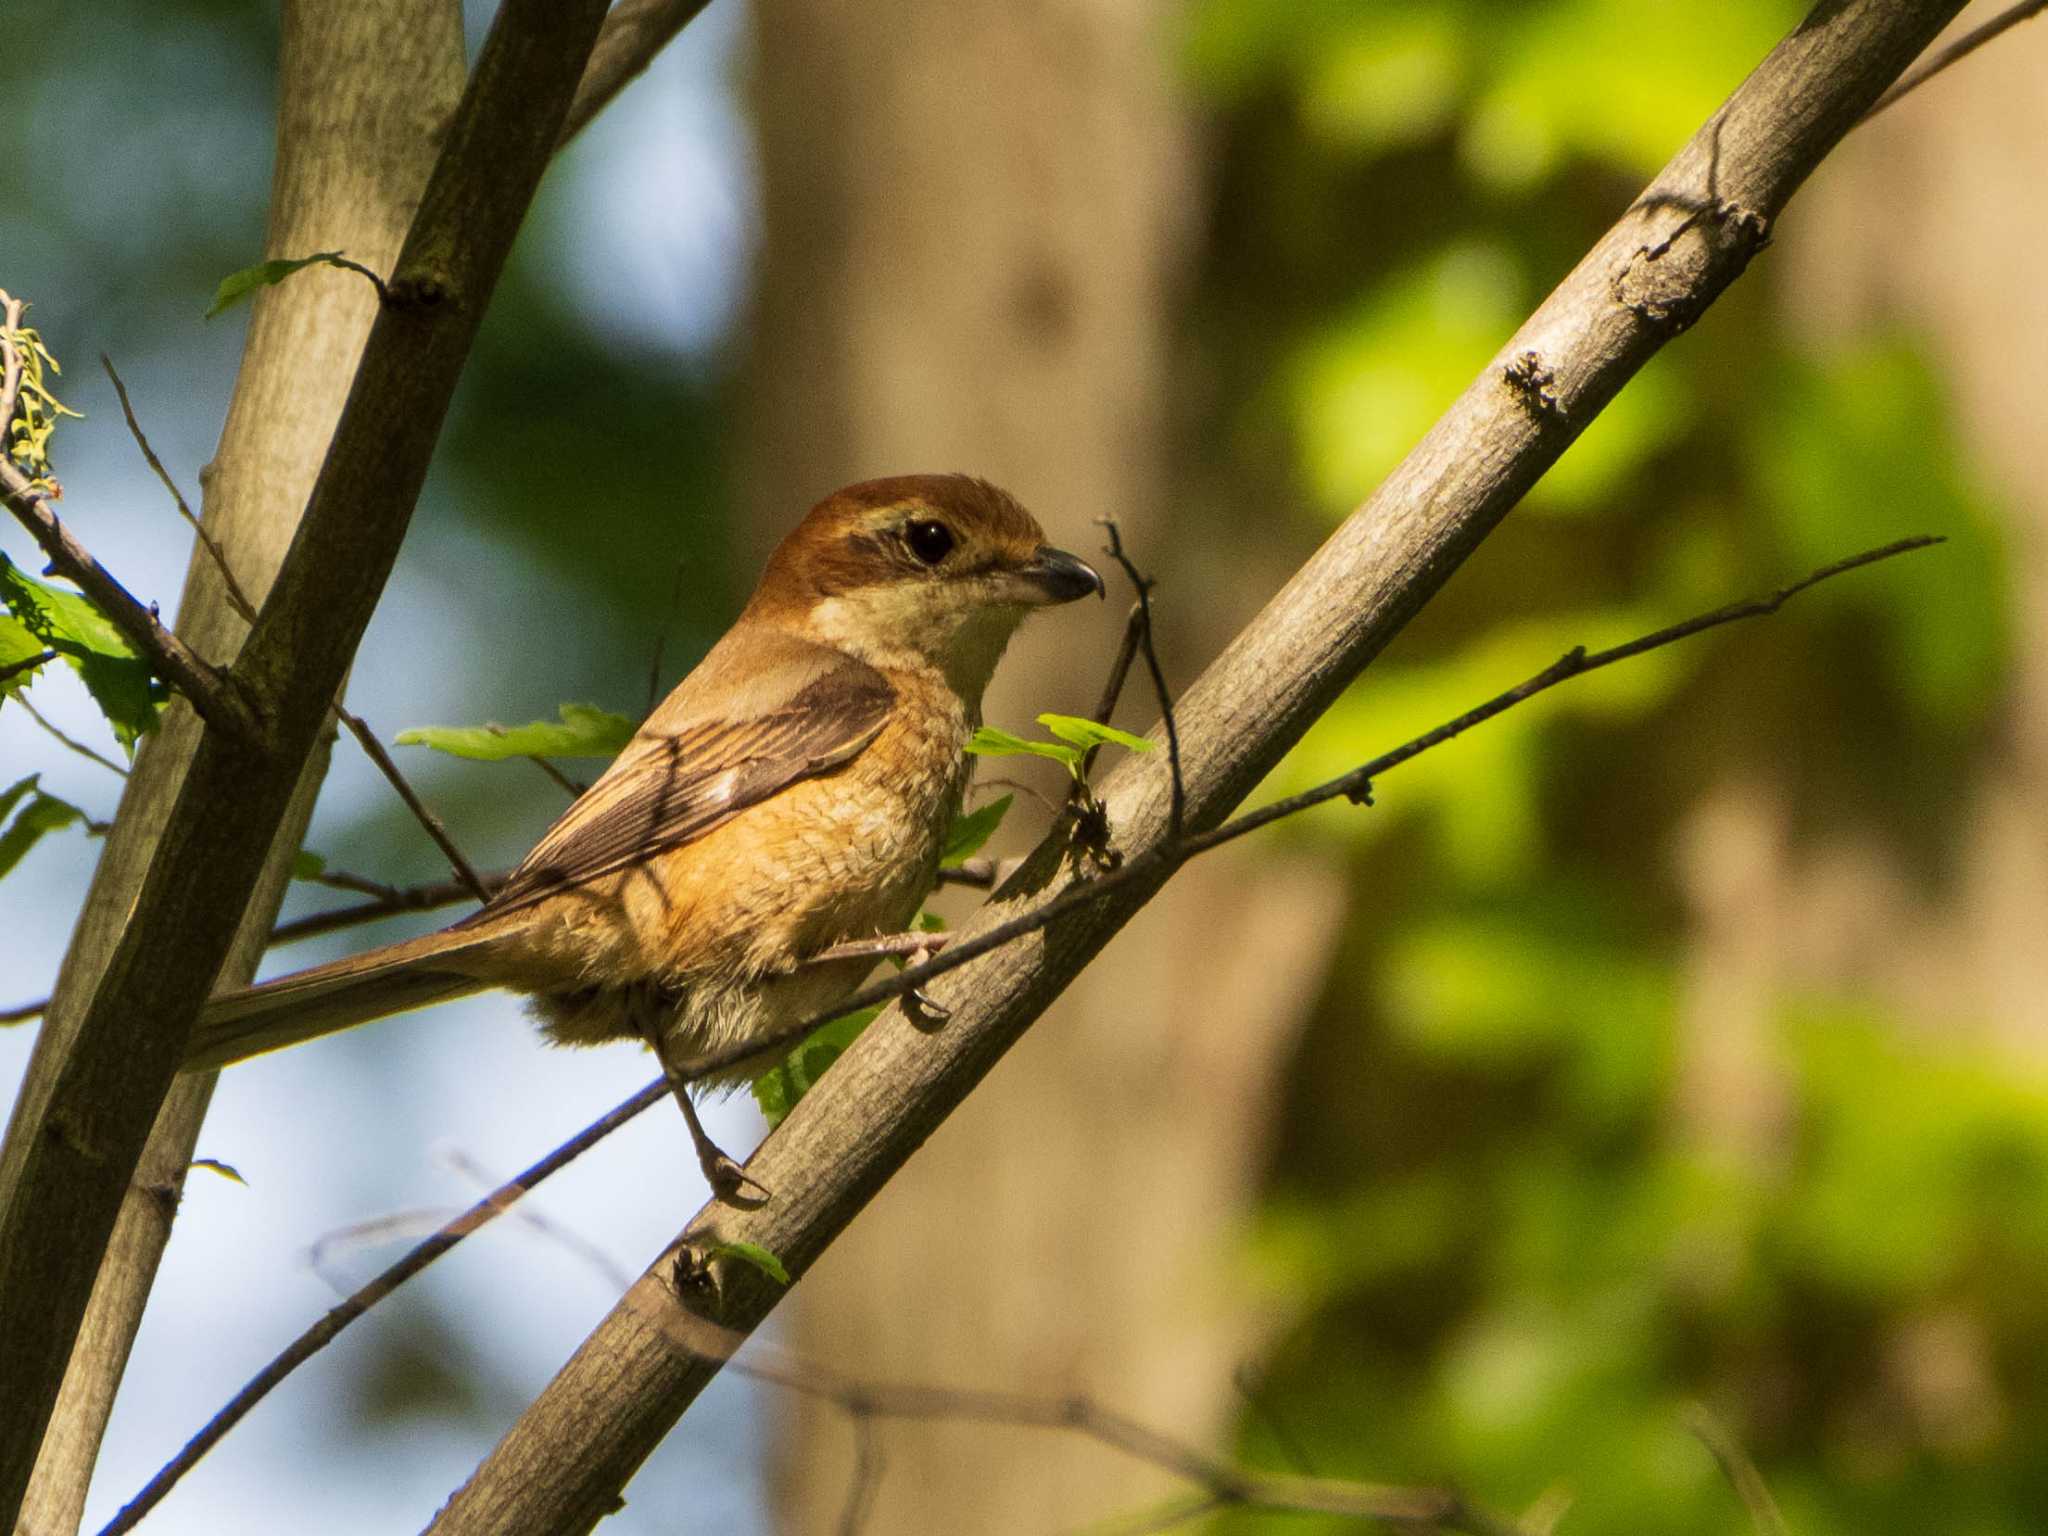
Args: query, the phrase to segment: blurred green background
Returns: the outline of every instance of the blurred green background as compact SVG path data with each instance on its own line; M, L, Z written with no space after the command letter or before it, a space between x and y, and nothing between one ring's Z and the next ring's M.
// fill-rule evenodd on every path
M1943 252L2027 247L2042 218L2041 50L2015 38L1868 132L1883 148L1829 163L1771 254L1635 382L1260 793L1277 796L1341 771L1583 645L1609 644L1909 533L1941 533L1943 548L1825 586L1782 612L1572 684L1386 778L1375 810L1329 807L1272 832L1267 854L1334 870L1343 898L1253 1142L1256 1192L1208 1255L1250 1331L1241 1391L1189 1412L1256 1466L1386 1482L1446 1480L1505 1510L1568 1498L1561 1533L1737 1533L1749 1519L1685 1421L1699 1402L1748 1450L1797 1533L2028 1533L2048 1509L2048 964L2040 938L2048 780L2030 515L2045 509L2023 445L2044 397L2008 355L2048 335L2037 298ZM1781 1L1193 0L1157 7L1156 60L1188 128L1189 193L1166 331L1175 375L1162 412L1172 528L1140 556L1162 569L1177 681L1208 660L1195 610L1247 613L1392 466L1547 290L1801 11ZM547 716L563 698L640 710L653 635L668 628L667 685L731 615L766 533L743 491L761 362L749 333L757 221L746 15L720 3L551 179L472 362L399 582L367 645L354 699L378 727ZM175 591L180 531L131 465L94 353L114 352L165 455L192 485L224 403L240 321L197 323L211 283L259 250L275 21L266 6L172 0L40 19L32 59L16 51L0 133L1 284L28 295L88 422L65 425L57 454L92 539ZM342 1460L253 1466L218 1497L322 1470L345 1482L426 1422L446 1430L412 1503L478 1452L560 1351L508 1368L461 1313L505 1304L488 1264L353 1355ZM560 802L537 773L409 762L480 863L509 862ZM45 987L89 851L75 832L3 885L9 1003ZM433 853L344 753L314 846L392 881L435 877ZM719 1530L765 1529L777 1504L744 1396L673 1485ZM125 1472L212 1407L141 1357ZM33 767L101 814L111 790L0 709L1 782ZM357 1179L332 1217L287 1201L291 1243L352 1212L418 1203L404 1163L386 1184ZM1336 1520L1228 1513L1214 1531L1344 1529ZM405 1075L368 1048L342 1065L374 1097ZM444 1129L444 1103L424 1091L398 1116L415 1139ZM590 1082L591 1111L644 1075L628 1060ZM633 1263L680 1210L610 1237ZM642 1485L619 1528L668 1529ZM447 1072L476 1098L472 1055ZM959 1528L1011 1529L994 1507ZM1924 232L1945 207L1953 247Z

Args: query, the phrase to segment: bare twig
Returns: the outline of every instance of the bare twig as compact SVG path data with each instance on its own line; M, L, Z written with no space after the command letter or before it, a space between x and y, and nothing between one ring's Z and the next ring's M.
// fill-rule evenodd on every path
M1738 1441L1702 1403L1689 1405L1684 1416L1686 1426L1711 1454L1749 1514L1756 1536L1787 1536L1787 1527L1774 1498L1756 1466Z
M14 699L31 717L38 726L67 749L124 778L128 777L129 771L125 766L100 753L88 745L70 736L39 712L26 697L17 695Z
M590 786L574 779L548 759L537 755L527 757L541 772L568 795L572 801L580 797Z
M333 706L334 713L349 730L447 859L457 878L479 902L489 901L489 890L456 845L439 819L413 790L396 764L364 721L337 702Z
M88 552L57 516L48 497L15 462L11 453L0 451L0 498L43 550L53 570L79 586L158 676L184 694L204 719L245 744L261 740L262 732L257 716L229 673L203 660L160 622L153 606L145 607ZM18 403L22 369L16 339L24 304L0 290L0 436L10 429Z
M4 684L25 673L30 672L58 658L58 653L51 650L45 650L41 654L24 658L0 667L0 684Z
M1127 616L1126 623L1102 693L1091 717L1097 724L1107 725L1121 696L1130 668L1136 657L1141 629L1148 620L1143 603L1134 602ZM1084 759L1083 772L1092 765L1094 748Z
M667 1095L666 1079L658 1079L510 1181L484 1197L331 1310L258 1373L199 1431L101 1531L103 1536L131 1530L219 1440L290 1373L324 1347L385 1295L440 1257L464 1237L492 1221L569 1162Z
M1861 121L1866 122L1962 59L2010 29L2048 9L2048 0L2023 0L1945 47L1908 73L1871 106Z
M22 1023L41 1016L48 1008L49 998L30 1003L0 1010L0 1025Z
M865 1527L871 1513L883 1469L883 1456L873 1414L859 1413L852 1416L855 1439L855 1468L837 1528L839 1536L858 1536Z
M680 607L687 564L679 560L674 574L668 605L662 623L656 634L650 657L648 681L647 711L651 714L662 698L662 677L667 641ZM622 6L615 9L613 15L617 15Z
M273 928L268 939L273 944L287 943L400 914L431 910L474 899L474 889L456 880L401 888L378 886L376 882L365 882L361 885L343 885L333 879L320 879L316 883L339 885L339 888L361 890L375 885L373 900L282 922ZM478 876L486 891L494 893L508 877L507 872L497 871Z
M113 384L129 430L145 460L172 498L177 509L206 551L222 578L229 603L244 622L254 625L256 610L234 575L224 550L194 512L167 469L153 449L137 418L124 382L107 354L103 352L100 357L104 369Z
M1139 647L1147 665L1161 713L1168 751L1171 795L1169 810L1169 840L1179 838L1184 826L1186 797L1179 736L1171 696L1156 652L1150 598L1153 579L1142 576L1124 550L1118 525L1112 517L1101 521L1108 538L1108 551L1134 586L1139 617L1136 633Z
M709 4L709 0L620 0L608 13L560 133L561 143L573 137L653 61L662 48Z

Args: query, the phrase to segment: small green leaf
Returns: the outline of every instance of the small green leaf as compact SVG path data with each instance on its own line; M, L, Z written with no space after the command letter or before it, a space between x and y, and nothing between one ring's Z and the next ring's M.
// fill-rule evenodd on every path
M30 634L71 663L106 717L124 750L156 725L161 707L169 695L110 620L83 594L33 579L0 553L0 602Z
M203 1157L194 1159L188 1165L188 1169L202 1169L210 1171L243 1187L247 1187L247 1180L232 1166L216 1159Z
M26 795L35 789L39 781L39 774L31 774L0 791L0 822L4 822L17 803Z
M522 726L424 727L401 731L394 740L400 745L421 745L462 758L481 761L500 761L518 757L608 758L616 755L631 738L636 727L630 719L589 705L566 703L559 707L560 722L535 721Z
M942 933L947 931L947 924L941 916L929 911L921 911L911 931L926 933Z
M752 1092L771 1128L779 1124L838 1057L880 1012L880 1007L871 1007L832 1021L820 1027L782 1061L753 1080Z
M0 837L0 877L7 875L45 834L87 820L83 812L74 805L36 790L27 798ZM37 776L32 776L0 794L0 818L34 786Z
M999 826L1013 803L1014 795L1007 794L956 818L949 829L941 855L941 867L956 867L980 851Z
M1062 762L1071 769L1078 764L1082 750L1062 743L1027 740L995 727L983 726L977 729L966 748L969 753L986 756L1001 756L1025 754L1037 755Z
M1038 721L1054 735L1084 750L1103 745L1116 745L1135 752L1151 752L1156 744L1146 738L1086 718L1046 713L1038 716Z
M713 1255L733 1257L751 1265L785 1288L791 1284L786 1268L775 1254L764 1247L750 1242L733 1240L720 1240L705 1244L706 1250Z
M217 286L213 300L204 317L210 320L263 287L274 285L310 265L321 264L342 267L349 265L342 251L328 251L302 258L269 260L239 270L224 277Z
M10 614L0 612L0 697L11 695L27 685L40 669L40 662L8 675L8 669L46 656L50 649L25 625Z
M316 879L325 872L327 866L323 856L310 850L302 849L294 857L291 874L292 878L302 880Z

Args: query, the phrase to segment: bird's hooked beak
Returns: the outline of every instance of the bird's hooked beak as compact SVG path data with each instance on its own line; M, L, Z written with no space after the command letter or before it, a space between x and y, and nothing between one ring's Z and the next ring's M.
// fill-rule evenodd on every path
M1016 573L1034 596L1034 601L1049 605L1071 602L1092 593L1102 598L1105 594L1104 580L1095 569L1071 553L1049 546L1040 546L1029 562L1017 568Z

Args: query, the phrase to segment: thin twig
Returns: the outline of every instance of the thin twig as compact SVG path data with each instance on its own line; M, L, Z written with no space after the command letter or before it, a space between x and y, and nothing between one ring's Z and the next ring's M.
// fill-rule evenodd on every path
M277 924L268 936L270 945L283 944L400 914L431 910L471 900L476 896L472 888L457 880L399 888L382 887L371 901L308 915ZM480 875L485 891L493 893L509 878L507 872L499 871ZM338 882L323 880L317 883L334 884ZM359 889L363 887L341 886L345 889Z
M871 1514L883 1469L883 1457L873 1415L856 1413L851 1417L855 1440L855 1467L838 1525L838 1536L859 1536Z
M1859 122L1860 126L1968 55L2013 27L2048 9L2048 0L2023 0L1946 46L1899 80L1870 107Z
M35 723L67 749L124 778L128 777L129 771L127 767L105 756L86 744L70 736L41 714L25 696L16 695L13 700L27 711Z
M102 351L100 358L104 369L113 384L128 427L145 460L172 498L176 508L207 552L212 562L223 579L226 595L232 608L247 624L254 625L257 611L233 574L224 550L194 512L167 469L153 449L134 412L125 384L108 355Z
M484 1197L323 1316L245 1385L150 1481L100 1532L105 1536L131 1530L205 1454L259 1402L302 1363L323 1348L373 1305L474 1231L490 1222L576 1157L668 1095L666 1079L658 1079L516 1177Z
M0 1011L0 1025L8 1025L25 1022L39 1017L47 1010L50 1000L45 998L38 1001L6 1009Z
M1704 1405L1695 1403L1689 1406L1684 1415L1685 1425L1712 1455L1748 1513L1757 1536L1787 1536L1787 1526L1775 1500L1757 1467L1737 1440Z
M547 758L530 754L527 759L574 801L587 791L589 786L574 779Z
M15 462L11 452L0 452L0 498L43 550L53 570L79 586L157 675L184 695L205 721L247 744L261 740L262 732L256 714L230 673L209 664L162 624L153 605L145 607L75 538L54 511L48 495L36 486ZM19 328L24 302L0 293L0 437L10 430L19 399L21 367L15 333Z
M1142 603L1134 601L1127 615L1126 623L1102 693L1090 718L1098 724L1107 725L1121 696L1131 666L1136 657L1140 633L1146 621L1146 611ZM1093 762L1092 752L1083 762L1083 773Z
M413 790L396 764L363 720L342 706L338 700L333 707L334 713L348 729L445 856L456 876L479 902L487 902L490 894L480 877L455 844L442 823Z
M58 653L52 650L45 650L39 655L27 657L0 667L0 685L4 685L20 675L30 672L58 658Z
M1185 794L1179 737L1171 696L1156 652L1150 594L1154 579L1142 576L1123 548L1119 526L1113 517L1100 520L1108 538L1108 551L1134 586L1139 617L1137 641L1151 677L1166 736L1170 772L1169 841L1180 838L1185 820Z
M680 608L687 564L679 559L673 578L669 601L662 623L656 634L650 658L648 682L647 710L650 715L662 698L662 676L666 644Z

